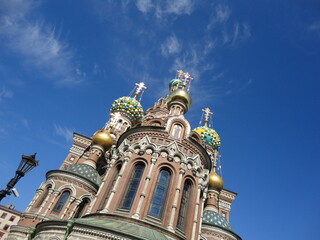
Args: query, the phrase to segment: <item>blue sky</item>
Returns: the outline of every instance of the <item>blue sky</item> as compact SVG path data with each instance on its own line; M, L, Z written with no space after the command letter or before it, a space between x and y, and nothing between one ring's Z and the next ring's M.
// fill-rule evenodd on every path
M320 24L320 3L315 0L300 1L296 0L268 1L197 1L185 0L151 1L146 0L132 1L44 1L0 0L0 147L2 155L0 159L0 185L3 189L16 169L22 153L27 154L37 153L41 164L16 185L22 197L7 197L1 204L13 203L18 210L24 210L48 170L59 168L71 145L73 131L89 136L107 121L111 104L117 98L129 94L136 82L145 81L147 88L141 101L145 110L160 97L166 95L168 81L174 77L177 68L189 72L194 78L191 88L193 102L187 116L193 128L197 127L201 116L201 108L210 107L214 113L214 127L222 139L221 158L225 187L239 194L232 206L231 223L233 230L245 239L273 240L282 239L315 239L318 235L320 207L319 174L320 136L319 132Z

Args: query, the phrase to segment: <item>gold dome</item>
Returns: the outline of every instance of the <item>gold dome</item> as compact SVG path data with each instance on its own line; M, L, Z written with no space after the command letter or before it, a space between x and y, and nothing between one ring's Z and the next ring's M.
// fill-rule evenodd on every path
M168 97L168 102L169 102L180 99L183 101L184 101L188 108L190 107L191 103L191 97L187 91L183 89L179 88L180 89L177 89L170 93L170 95Z
M209 175L209 187L208 185L209 190L214 190L221 191L223 188L224 183L222 178L214 171L216 170L212 170Z
M113 140L111 136L109 131L103 131L95 134L92 138L92 145L97 145L101 147L106 151L110 149L111 148L113 144Z

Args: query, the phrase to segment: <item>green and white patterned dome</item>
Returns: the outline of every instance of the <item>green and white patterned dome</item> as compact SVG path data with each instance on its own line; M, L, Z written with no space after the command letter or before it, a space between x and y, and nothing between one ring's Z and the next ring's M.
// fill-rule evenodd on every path
M83 177L98 185L99 187L101 184L101 178L96 169L91 166L87 164L71 164L73 165L68 165L64 170L78 175Z
M212 210L205 210L203 213L202 223L205 224L216 226L218 226L226 229L232 231L230 223L222 216L216 212Z
M140 103L134 98L129 97L125 96L126 97L122 97L114 101L114 103L113 103L110 111L111 113L118 112L123 112L129 115L135 122L139 122L142 119L143 115L143 109Z
M203 141L210 145L215 149L218 149L220 146L220 138L217 132L213 129L209 128L205 126L202 126L195 128L193 131L197 132L201 137Z

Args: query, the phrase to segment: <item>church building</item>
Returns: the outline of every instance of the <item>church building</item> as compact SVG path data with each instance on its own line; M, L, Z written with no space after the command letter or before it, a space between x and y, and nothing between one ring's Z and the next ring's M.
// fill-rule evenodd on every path
M117 239L166 240L242 240L233 230L229 222L231 205L237 194L225 188L220 172L220 161L219 156L220 138L216 131L211 128L211 112L209 108L203 108L201 125L193 130L184 115L191 106L190 85L191 78L189 74L179 70L176 77L169 82L168 94L158 99L152 107L144 111L139 101L146 87L143 83L136 84L133 95L119 98L112 104L108 121L90 137L74 133L72 147L59 169L48 171L45 180L36 191L34 196L16 226L12 226L7 240L20 240L24 239L45 240Z

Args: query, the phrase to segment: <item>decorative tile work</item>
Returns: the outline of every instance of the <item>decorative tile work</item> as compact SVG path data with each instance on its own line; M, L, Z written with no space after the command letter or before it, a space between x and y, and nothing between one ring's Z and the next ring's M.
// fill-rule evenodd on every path
M229 230L231 230L231 226L229 222L222 216L216 212L211 210L206 210L203 212L203 216L202 223L203 223L211 225L219 226Z
M101 183L101 179L97 171L92 167L86 164L73 164L68 166L63 170L71 172L86 178L95 183L96 184L100 185Z

